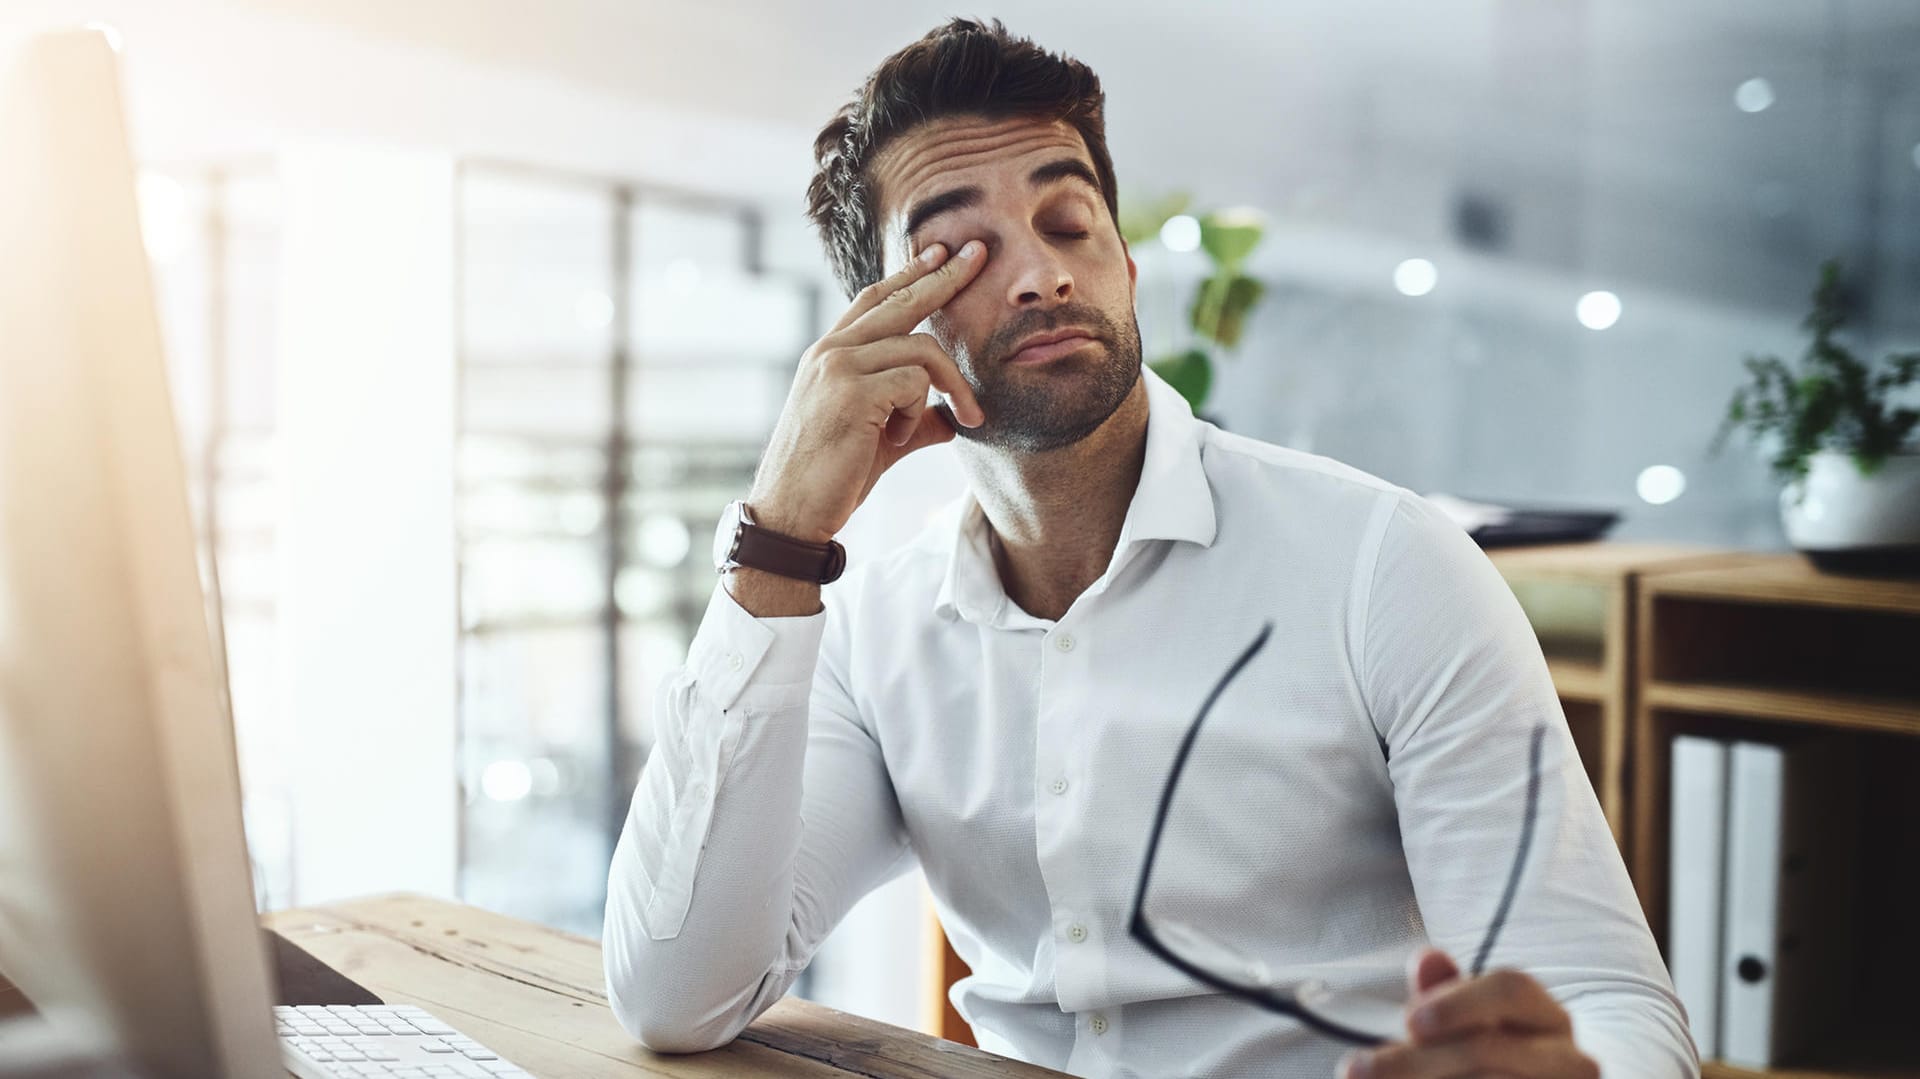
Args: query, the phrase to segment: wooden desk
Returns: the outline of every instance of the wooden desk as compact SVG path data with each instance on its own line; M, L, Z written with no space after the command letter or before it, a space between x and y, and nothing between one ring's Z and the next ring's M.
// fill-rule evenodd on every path
M765 1077L907 1079L1010 1077L1038 1079L1062 1074L791 998L774 1006L729 1046L706 1054L672 1057L649 1054L618 1026L606 1002L599 946L591 940L458 904L414 896L393 895L271 914L263 922L387 1001L424 1007L542 1079Z

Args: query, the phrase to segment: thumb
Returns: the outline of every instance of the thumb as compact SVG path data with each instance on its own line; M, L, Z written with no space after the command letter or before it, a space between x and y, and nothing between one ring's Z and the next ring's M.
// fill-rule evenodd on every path
M1443 951L1429 947L1419 951L1409 961L1407 971L1410 998L1417 998L1444 984L1460 978L1460 970L1453 960Z

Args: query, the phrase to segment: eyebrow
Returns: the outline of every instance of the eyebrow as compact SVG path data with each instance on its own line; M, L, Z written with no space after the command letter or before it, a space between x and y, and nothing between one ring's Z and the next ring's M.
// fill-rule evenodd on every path
M977 206L985 195L980 187L969 185L943 192L916 203L907 214L903 235L910 238L932 219L942 214ZM1028 176L1030 187L1038 188L1069 179L1080 179L1097 193L1101 191L1099 180L1090 167L1082 161L1071 158L1062 158L1036 167Z

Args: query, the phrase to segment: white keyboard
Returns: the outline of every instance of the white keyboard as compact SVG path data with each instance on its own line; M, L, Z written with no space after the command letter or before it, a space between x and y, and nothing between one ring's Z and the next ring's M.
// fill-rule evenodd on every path
M533 1079L526 1071L506 1061L418 1007L405 1006L275 1006L275 1020L287 1069L304 1079Z

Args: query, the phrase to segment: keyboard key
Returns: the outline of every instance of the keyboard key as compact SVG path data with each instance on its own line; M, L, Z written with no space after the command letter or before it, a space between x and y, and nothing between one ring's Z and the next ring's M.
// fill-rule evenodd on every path
M276 1033L289 1055L301 1058L331 1079L533 1079L527 1073L421 1008L405 1005L375 1006L275 1006Z

